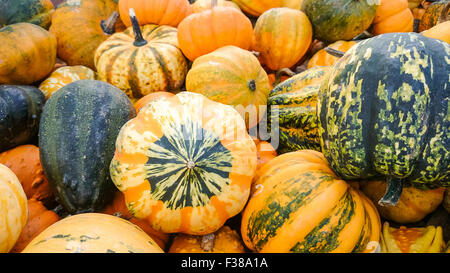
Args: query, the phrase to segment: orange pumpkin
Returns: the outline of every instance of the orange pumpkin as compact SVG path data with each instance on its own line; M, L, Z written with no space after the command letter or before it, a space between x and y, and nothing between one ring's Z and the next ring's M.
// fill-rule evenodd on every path
M173 240L173 242L169 250L169 253L245 253L244 247L242 241L238 233L227 226L224 226L217 231L213 233L201 236L182 234L177 234Z
M412 32L413 30L414 17L411 10L408 7L408 0L380 0L380 4L377 9L374 21L373 19L371 32L376 35L385 33L402 32Z
M29 199L27 203L28 207L28 218L27 222L20 235L19 238L10 253L19 253L38 235L48 227L59 220L59 216L53 211L49 210L39 201L35 199Z
M316 66L332 66L339 58L328 53L327 53L325 49L320 50L314 54L308 62L307 67L309 69ZM356 41L337 41L327 46L330 48L340 51L344 52L348 51L351 47L357 43Z
M256 138L253 138L254 141L256 145L258 162L257 160L257 170L258 170L271 160L275 158L277 155L277 153L275 149L270 143L266 141L262 141Z
M16 175L21 183L27 197L27 199L36 199L37 201L41 201L45 204L50 204L53 200L53 194L44 172L40 161L39 148L33 145L22 145L4 152L0 154L0 163L5 165L11 169Z
M252 49L260 54L260 61L271 70L278 70L284 68L289 68L295 65L305 54L308 50L312 42L312 26L307 16L301 11L288 8L273 8L263 13L258 19L255 25L255 41Z
M201 12L206 10L211 9L211 0L196 0L195 2L191 4L193 14L194 13L196 13ZM240 12L240 10L239 6L235 3L231 1L225 0L218 0L217 5L217 6L230 7L238 9Z
M250 49L253 39L253 28L251 22L243 13L236 9L231 7L221 7L213 5L213 8L197 13L193 14L185 18L178 26L178 36L179 46L186 57L192 61L201 56L227 45L233 45L246 50Z
M272 8L281 7L282 7L285 1L288 1L286 0L232 0L236 3L237 3L244 12L254 17L258 17L259 16L266 11Z
M448 43L450 43L450 21L445 21L447 22L440 23L429 29L422 32L421 34L422 34L427 37L432 38L438 39L444 41Z
M123 194L117 191L112 202L105 207L102 213L113 215L125 219L139 227L151 237L162 249L166 249L165 248L169 240L169 235L155 230L150 226L148 222L134 217L130 214L126 206Z
M120 17L125 25L130 28L131 22L129 16L129 9L132 8L135 10L139 23L142 25L150 24L165 25L176 27L184 18L192 13L192 9L188 0L119 0L119 9Z
M151 93L145 96L140 99L134 104L134 108L135 108L137 113L148 103L159 98L165 97L168 98L174 96L174 94L169 92L161 91L159 92L157 92Z

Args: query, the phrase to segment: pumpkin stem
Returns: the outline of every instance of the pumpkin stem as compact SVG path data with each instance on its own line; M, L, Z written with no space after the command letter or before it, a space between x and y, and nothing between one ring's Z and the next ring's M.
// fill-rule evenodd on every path
M105 20L101 20L101 21L100 25L104 33L110 35L114 34L115 30L115 25L119 17L119 13L116 11L115 11Z
M138 47L143 46L147 44L147 41L143 38L139 23L136 17L135 12L133 8L130 8L129 13L130 18L132 25L135 37L135 40L133 44Z
M283 75L287 75L287 76L291 77L297 74L289 68L283 68L275 72L275 80L273 84L273 86L274 86L278 85L281 81L281 79Z
M395 178L388 178L387 181L387 186L386 191L384 195L377 203L381 206L395 206L398 202L400 199L402 192L403 186L403 182L401 179Z
M334 49L330 47L325 47L325 49L324 50L329 54L336 57L341 58L345 53L345 52Z
M374 37L374 35L367 31L367 30L362 33L356 36L351 40L356 41L363 40L365 39Z
M211 9L212 9L216 7L218 3L218 0L211 0Z
M248 86L251 91L256 91L256 84L255 79L254 81L253 79L249 81Z
M203 250L208 252L212 250L214 247L215 240L215 236L212 232L211 234L209 234L202 236L200 245Z

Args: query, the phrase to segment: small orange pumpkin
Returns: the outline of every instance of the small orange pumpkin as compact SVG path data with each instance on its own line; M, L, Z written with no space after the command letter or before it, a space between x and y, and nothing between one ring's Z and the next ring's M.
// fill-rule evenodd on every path
M59 220L59 216L51 210L47 210L47 208L39 201L35 199L29 199L27 203L28 207L28 218L27 222L20 235L16 243L10 252L13 253L19 253L38 235L44 230L51 225Z
M186 57L192 61L201 56L227 45L233 45L246 50L250 49L253 41L253 28L251 22L243 13L236 9L231 7L220 7L213 4L212 8L198 13L193 14L185 18L178 26L178 36L179 46Z
M211 0L196 0L195 2L191 4L193 14L194 13L196 13L201 12L206 10L211 9ZM224 0L218 0L217 5L219 6L228 7L232 7L238 9L240 12L240 9L238 5L232 1Z
M27 199L36 199L37 201L41 201L45 204L48 204L53 201L53 194L44 172L40 161L39 148L33 145L22 145L4 152L0 154L0 163L5 165L11 169L16 175L21 183L27 197Z
M159 92L157 92L151 93L143 97L137 101L136 102L134 105L135 108L137 113L148 103L159 98L164 97L168 98L174 96L174 94L169 92L161 91Z
M181 233L176 235L170 248L168 253L243 253L245 252L243 244L241 239L238 233L227 226L224 226L217 231L213 233L201 236L182 234Z
M316 66L332 66L339 58L328 53L325 49L322 49L317 52L311 58L308 62L307 67L309 69ZM330 48L340 51L344 52L348 51L351 47L357 43L356 41L337 41L327 46Z
M408 0L380 0L380 4L377 9L376 13L375 18L372 24L372 33L376 35L385 33L400 32L412 32L413 30L414 17L411 10L408 7Z
M445 21L447 22L440 23L429 29L422 32L423 35L430 38L434 38L437 39L450 43L450 21Z

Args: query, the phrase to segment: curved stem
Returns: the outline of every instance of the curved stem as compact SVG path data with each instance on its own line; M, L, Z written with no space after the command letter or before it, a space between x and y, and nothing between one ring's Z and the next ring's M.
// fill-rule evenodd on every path
M336 57L341 58L345 53L345 52L334 49L330 47L325 47L325 49L324 50L329 54Z
M401 179L395 178L388 178L387 181L387 186L386 191L384 195L378 202L379 206L395 206L398 202L400 199L403 187L403 182Z
M139 23L136 17L135 12L133 8L130 8L129 13L130 18L132 25L135 37L134 45L139 47L147 44L147 41L143 38Z
M105 20L101 20L101 21L100 25L104 33L110 35L114 33L115 31L115 25L119 17L119 13L116 11L115 11Z
M209 234L202 236L201 240L201 244L200 245L203 250L208 252L212 250L214 247L215 240L215 236L212 232L211 234Z
M274 86L278 85L281 81L282 75L286 75L290 77L291 77L297 74L290 69L288 68L283 68L281 69L276 71L275 74L275 80L273 84L273 86Z

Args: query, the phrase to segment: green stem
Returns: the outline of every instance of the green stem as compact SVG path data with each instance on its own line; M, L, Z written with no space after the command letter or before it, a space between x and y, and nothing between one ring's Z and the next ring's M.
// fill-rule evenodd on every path
M377 203L381 206L395 206L398 202L400 199L402 192L403 186L403 182L401 179L395 178L388 178L387 181L387 186L386 191L384 195Z
M129 13L130 18L135 36L135 40L133 44L138 47L143 46L147 44L147 41L143 38L142 31L141 31L139 23L136 17L135 12L133 8L130 8Z

